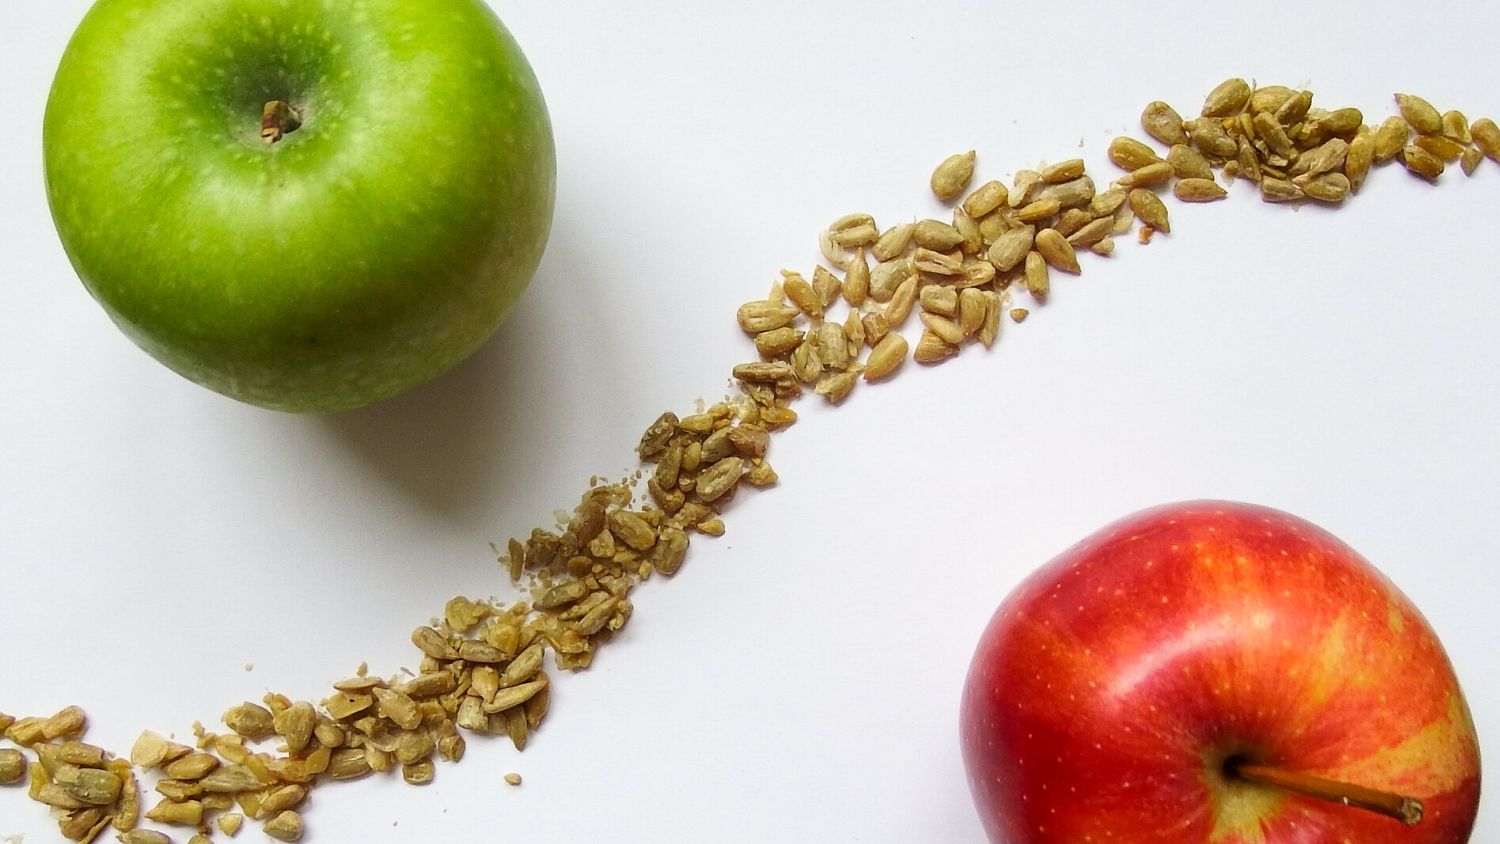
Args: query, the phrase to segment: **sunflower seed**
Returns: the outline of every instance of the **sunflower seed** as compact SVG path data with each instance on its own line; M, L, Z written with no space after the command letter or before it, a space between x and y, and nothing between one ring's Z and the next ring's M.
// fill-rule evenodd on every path
M1143 222L1165 233L1170 233L1169 219L1166 207L1155 193L1144 189L1134 189L1129 192L1128 197L1129 206L1137 217Z
M302 838L304 829L301 816L294 811L288 810L278 814L264 824L263 830L266 835L279 841L288 842L297 842ZM403 770L403 775L409 783L415 784L423 780L420 776L415 778ZM431 764L427 762L427 768L425 781L431 781Z
M937 334L930 330L924 330L918 342L914 355L914 361L923 364L935 364L955 355L958 350L957 346L943 339Z
M1227 191L1213 180L1203 179L1186 179L1177 181L1174 185L1174 195L1180 200L1187 202L1206 202L1222 199L1227 196Z
M1443 135L1421 135L1416 138L1415 144L1445 162L1451 163L1458 160L1463 153L1465 146Z
M1084 160L1075 158L1054 164L1043 168L1040 173L1042 181L1047 184L1058 184L1076 179L1083 174L1085 167Z
M870 272L864 256L864 250L860 247L849 261L842 287L842 293L846 301L852 306L857 307L862 304L868 294L870 279Z
M177 801L164 799L145 813L145 817L149 820L168 825L195 827L201 824L203 813L203 805L199 800Z
M198 752L194 752L167 764L164 768L164 773L168 778L186 781L195 781L201 779L219 766L219 761L213 754Z
M999 293L992 291L981 291L985 304L985 311L984 318L977 332L980 342L987 348L991 348L998 337L1000 329L1000 317L1002 306L1002 301Z
M904 254L910 247L915 229L915 223L904 223L892 227L883 233L872 248L872 254L878 262L885 262Z
M1160 101L1153 101L1146 106L1142 113L1140 121L1145 132L1155 139L1168 146L1187 143L1187 137L1182 125L1183 121L1180 115L1167 103Z
M1189 135L1191 143L1205 156L1222 159L1231 158L1237 153L1237 143L1224 129L1221 123L1213 118L1204 117L1185 122L1185 128Z
M1052 227L1065 236L1070 236L1093 219L1092 215L1087 211L1080 208L1071 208L1062 213Z
M919 271L944 276L953 276L963 274L963 261L959 258L942 252L920 247L913 255L913 267ZM913 281L911 277L906 281Z
M1428 101L1419 96L1400 93L1396 93L1395 99L1402 116L1418 134L1440 134L1443 129L1442 115Z
M26 777L27 769L26 757L19 751L12 749L0 749L0 784L8 785L20 782Z
M964 336L971 336L977 332L983 323L987 306L983 292L976 289L971 288L961 291L959 302L959 315L958 322Z
M1101 256L1108 256L1112 254L1114 250L1114 241L1112 237L1105 237L1089 246L1090 251Z
M774 358L788 353L802 342L805 333L792 327L785 327L768 331L755 335L755 343L757 350L762 356ZM673 480L668 486L675 484Z
M1108 148L1108 155L1111 161L1118 166L1128 171L1135 170L1145 166L1159 162L1160 158L1154 150L1145 144L1127 136L1118 136L1112 140Z
M1174 167L1166 161L1159 161L1134 170L1126 174L1116 181L1117 185L1125 189L1161 186L1171 180L1174 174Z
M1485 155L1493 161L1500 162L1500 128L1490 118L1482 118L1471 124L1470 128L1474 143Z
M1099 194L1090 202L1089 211L1093 217L1104 217L1113 215L1126 203L1127 193L1124 189L1113 188L1109 190Z
M171 839L166 835L158 831L139 829L122 832L117 838L124 844L171 844Z
M909 348L905 339L898 334L886 333L872 349L867 359L863 377L867 381L874 381L891 376L903 363Z
M783 287L787 296L795 306L814 321L822 320L823 310L821 298L804 277L794 272L789 273L783 272Z
M1039 302L1044 301L1050 292L1050 283L1048 265L1043 256L1038 251L1030 251L1025 258L1024 280L1029 293Z
M1040 193L1039 199L1055 199L1060 207L1064 209L1088 205L1095 195L1095 185L1092 179L1086 175L1081 175L1071 180L1050 185Z
M881 303L888 302L900 284L912 275L915 271L909 259L899 259L878 264L870 271L869 294L873 300Z
M1046 196L1016 210L1013 215L1016 221L1026 223L1036 222L1055 215L1060 211L1061 206L1057 199Z
M995 267L987 260L974 260L965 264L963 279L958 282L958 286L962 288L983 286L992 282L996 275Z
M984 217L1004 204L1008 197L1008 190L1002 182L995 180L991 180L978 188L965 199L962 206L963 210L973 218L977 220Z
M1173 175L1177 178L1212 178L1212 170L1210 164L1200 153L1184 143L1173 144L1167 155L1167 161L1172 167Z
M1234 163L1238 165L1238 171L1236 175L1258 182L1263 176L1260 162L1257 152L1250 139L1244 136L1239 136L1236 140L1238 147L1237 158ZM1212 179L1212 175L1204 178Z
M1408 171L1431 182L1436 182L1444 170L1444 165L1443 161L1415 144L1404 147L1401 156L1402 162Z
M1114 223L1111 217L1101 217L1088 223L1067 237L1068 242L1077 247L1085 247L1093 245L1106 238L1112 233Z
M961 208L955 208L952 227L962 238L959 247L964 255L977 255L982 247L982 234L976 221Z
M938 165L930 178L930 186L934 194L940 199L946 201L956 198L967 186L973 174L976 157L975 151L971 150L965 153L951 155Z
M1374 134L1374 162L1381 163L1391 160L1397 156L1406 145L1411 131L1410 126L1405 119L1399 116L1391 116L1384 121Z
M1022 169L1017 171L1014 177L1013 186L1008 193L1006 201L1009 207L1017 208L1031 201L1032 194L1042 184L1040 173L1034 170Z
M1286 156L1294 152L1295 148L1282 127L1272 115L1262 112L1254 115L1253 124L1256 137L1265 142L1270 149L1279 155Z
M1472 142L1472 136L1467 117L1461 111L1451 110L1442 114L1441 118L1443 135L1461 144L1468 144Z
M953 288L935 285L929 285L920 291L919 298L923 310L944 316L953 316L957 311L959 294Z
M914 231L914 239L918 247L939 251L947 251L959 246L965 238L953 226L934 219L927 219L917 222Z
M1297 92L1288 87L1279 85L1271 85L1257 88L1252 91L1247 104L1249 109L1253 113L1269 112L1274 113L1295 96Z
M917 294L917 279L913 277L903 282L887 304L884 312L887 323L892 326L899 326L903 324L909 315L915 302Z
M1263 179L1260 183L1261 196L1263 201L1275 203L1293 201L1301 198L1303 194L1301 189L1290 181L1281 179L1268 177Z
M1306 116L1314 99L1309 91L1300 91L1285 100L1275 111L1274 117L1277 123L1284 127L1292 127Z
M1207 95L1201 113L1205 117L1213 118L1230 116L1239 113L1250 99L1251 93L1250 86L1241 78L1231 78L1219 84Z
M987 254L988 261L999 271L1006 273L1021 263L1032 247L1035 231L1032 226L1027 225L1005 232L991 246Z
M788 307L769 300L758 300L746 303L737 310L737 320L741 328L752 335L783 327L791 323L798 312L795 308Z
M820 380L815 387L815 392L822 396L831 404L837 404L847 397L854 387L859 377L858 373L851 371L829 374Z
M55 740L61 738L76 739L82 736L87 726L87 719L83 710L76 706L70 706L63 709L44 721L41 725L42 736L49 740Z
M1058 231L1049 228L1039 231L1035 238L1035 248L1048 265L1068 273L1077 274L1080 270L1073 245Z
M1461 158L1461 168L1466 176L1472 175L1484 157L1482 152L1478 147L1470 146L1465 148L1464 152Z
M1337 171L1323 174L1300 185L1303 191L1308 197L1322 202L1335 204L1343 201L1350 189L1350 182L1346 175Z
M920 319L927 331L934 333L950 344L957 345L963 341L965 335L960 325L945 317L927 313L921 313Z

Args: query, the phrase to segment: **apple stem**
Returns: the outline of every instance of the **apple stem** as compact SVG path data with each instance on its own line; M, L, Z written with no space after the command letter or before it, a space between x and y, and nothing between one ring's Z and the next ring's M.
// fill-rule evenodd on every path
M1422 821L1423 807L1418 799L1289 771L1232 758L1225 765L1226 774L1250 782L1284 789L1308 796L1371 811L1397 820L1410 827Z
M261 138L268 144L274 144L287 134L298 129L301 125L301 119L295 109L282 100L272 100L265 104L262 116Z

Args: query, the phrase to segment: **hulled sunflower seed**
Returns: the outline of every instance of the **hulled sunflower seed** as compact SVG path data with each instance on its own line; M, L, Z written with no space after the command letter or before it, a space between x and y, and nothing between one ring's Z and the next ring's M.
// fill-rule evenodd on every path
M1170 232L1169 218L1166 207L1159 197L1151 191L1144 189L1134 189L1129 192L1128 199L1129 207L1140 220L1155 229L1166 233Z
M874 381L891 376L903 364L909 348L906 340L898 334L886 333L872 349L867 359L863 376L866 381Z
M1111 217L1101 217L1088 223L1067 237L1068 242L1077 247L1087 247L1106 239L1112 232L1114 223Z
M1114 250L1114 241L1112 237L1105 237L1089 246L1090 251L1098 255L1106 257L1112 254Z
M1467 117L1461 111L1451 110L1442 114L1441 118L1443 135L1461 144L1468 144L1472 142L1472 136Z
M1338 172L1330 172L1323 174L1300 185L1303 191L1308 197L1322 202L1335 204L1343 201L1349 192L1351 183L1345 174Z
M1478 147L1470 146L1465 149L1460 161L1462 170L1466 176L1471 176L1483 159L1483 153Z
M883 233L872 248L872 253L878 263L889 261L905 253L910 247L915 229L915 223L904 223L892 227Z
M76 739L82 736L87 726L87 719L83 710L76 706L70 706L61 710L43 722L41 726L42 735L48 740L55 740L61 738Z
M1152 148L1141 142L1127 136L1118 136L1110 142L1108 149L1108 156L1113 163L1125 170L1132 171L1160 161L1160 157Z
M1284 156L1291 154L1296 150L1282 126L1272 115L1262 112L1254 115L1252 120L1255 134L1262 141L1275 153Z
M1485 156L1500 164L1500 128L1490 118L1482 118L1471 123L1470 129L1474 144L1482 151Z
M755 343L757 350L762 356L770 358L779 357L788 353L801 343L805 335L803 331L790 327L785 327L768 331L755 335Z
M727 457L716 462L703 471L698 480L696 491L697 497L706 502L711 502L721 497L737 484L743 468L743 459L738 457Z
M1406 120L1399 116L1391 116L1385 120L1375 132L1373 140L1375 162L1382 163L1396 157L1407 144L1411 129Z
M864 255L864 251L861 247L854 254L848 263L845 277L841 289L842 295L851 306L857 307L862 304L868 295L870 282L870 271Z
M889 325L883 314L876 312L862 315L861 321L865 334L865 343L873 350L887 335L889 331Z
M1295 97L1297 92L1288 87L1279 85L1270 85L1256 88L1252 91L1247 104L1251 113L1269 112L1274 113Z
M1171 165L1175 178L1212 178L1212 170L1208 161L1201 153L1184 143L1179 143L1172 146L1167 155L1167 162Z
M1125 189L1158 187L1165 184L1174 177L1174 167L1166 161L1159 161L1137 169L1126 174L1116 181L1117 185Z
M956 346L962 343L965 335L960 325L944 317L923 312L919 317L927 332L933 333L948 343Z
M1451 163L1458 160L1461 156L1465 146L1443 135L1423 135L1416 138L1415 144L1445 162Z
M1075 158L1044 167L1040 173L1042 181L1047 184L1057 184L1074 180L1083 174L1085 167L1083 159Z
M1294 201L1302 197L1302 190L1290 181L1286 180L1268 177L1263 179L1260 183L1261 196L1263 201L1275 203Z
M783 272L783 288L787 296L795 306L811 319L818 322L823 316L823 307L821 298L808 281L798 273L792 272Z
M1349 143L1341 139L1333 138L1300 156L1291 172L1298 176L1305 176L1310 179L1343 167L1347 158Z
M861 246L872 245L878 238L879 233L873 223L863 223L854 227L832 233L832 241L838 246L846 249ZM846 253L843 260L847 261ZM842 269L843 264L839 264Z
M1105 217L1114 215L1126 203L1127 193L1123 188L1113 188L1107 191L1097 194L1090 203L1089 208L1090 214L1095 217Z
M1167 103L1160 101L1153 101L1146 106L1142 113L1140 121L1143 129L1150 136L1168 146L1187 143L1187 138L1181 116Z
M1051 197L1044 197L1015 210L1013 216L1016 221L1024 223L1036 222L1056 215L1061 209L1059 201Z
M27 777L27 763L26 758L20 751L12 749L0 749L0 784L7 785L18 783Z
M1020 264L1032 247L1034 238L1035 230L1032 226L1027 225L1004 232L991 246L987 254L988 261L1000 272L1008 272Z
M906 321L916 300L918 286L916 277L912 277L903 282L887 304L884 312L887 323L892 326L900 326Z
M1048 228L1038 232L1035 239L1035 249L1051 267L1076 275L1080 270L1073 245L1058 231Z
M963 254L971 256L979 253L983 245L983 238L977 222L961 208L955 208L954 213L952 227L962 238L959 247Z
M1203 117L1216 118L1229 116L1237 114L1245 107L1251 96L1250 86L1245 80L1238 78L1231 78L1219 84L1206 97L1201 113Z
M763 383L773 383L790 379L793 374L791 368L787 363L780 361L760 361L736 365L732 371L733 377L741 381Z
M1047 262L1039 252L1032 251L1027 254L1025 261L1024 278L1026 287L1033 298L1040 302L1045 301L1050 292L1050 280Z
M1232 158L1237 154L1238 144L1226 131L1218 120L1208 117L1202 117L1184 123L1191 142L1202 154L1211 158L1226 159Z
M913 254L913 267L919 271L944 276L954 276L963 274L963 263L961 259L946 253L926 248L920 248ZM908 277L907 281L914 280Z
M1396 93L1395 100L1402 116L1413 129L1420 134L1441 134L1443 127L1442 118L1438 110L1422 97L1408 94Z
M977 334L980 341L986 348L991 348L997 339L1000 329L1000 319L1002 307L1002 302L1000 294L994 291L980 291L985 301L985 315Z
M972 177L975 165L976 155L974 149L964 153L951 155L938 165L930 178L930 186L934 194L943 201L951 200L960 195L967 186Z
M984 217L1004 204L1008 196L1008 190L1004 184L996 180L992 180L982 185L970 194L964 201L962 207L964 211L976 220Z
M972 336L979 330L983 323L986 311L986 302L983 292L976 289L971 288L961 291L959 302L959 313L958 322L964 336Z
M797 309L767 300L758 300L746 303L737 310L737 321L743 330L752 335L787 326L797 314Z
M869 292L870 298L879 303L888 302L902 282L912 275L915 271L909 259L899 259L878 264L870 271Z
M927 219L918 222L914 229L913 238L918 247L943 252L953 249L963 243L965 237L952 226L937 220Z
M859 377L859 373L852 371L828 374L820 380L814 388L817 393L822 396L831 404L840 404L852 391Z
M920 291L919 297L922 308L926 311L944 316L952 316L957 312L958 302L958 294L956 290L950 287L935 285L929 285Z
M1017 208L1030 202L1033 194L1042 183L1040 173L1030 169L1021 169L1016 172L1013 181L1013 187L1009 190L1006 201L1010 208Z
M1180 200L1187 202L1205 202L1223 199L1227 196L1227 191L1213 180L1203 179L1186 179L1177 181L1174 185L1174 195Z
M1080 175L1075 178L1067 181L1050 185L1041 192L1039 199L1053 199L1057 201L1059 208L1068 209L1088 205L1094 197L1096 188L1092 178L1086 175Z
M304 829L302 818L296 811L288 810L276 815L264 824L263 830L266 835L279 841L288 842L297 842L303 837ZM403 770L403 774L408 782L415 784L424 780L420 777L413 777ZM426 781L431 781L431 765L427 762Z
M1444 165L1443 161L1420 147L1413 144L1405 147L1401 154L1402 163L1408 171L1431 182L1436 182L1444 170Z
M1276 121L1283 127L1291 127L1302 121L1310 109L1313 99L1311 92L1305 91L1299 91L1282 103L1276 110L1274 116Z
M1051 227L1057 230L1066 237L1071 235L1093 219L1092 215L1086 210L1079 208L1072 208L1063 212Z
M914 356L915 361L922 364L934 364L953 356L958 352L958 346L948 342L931 330L924 330L918 342Z

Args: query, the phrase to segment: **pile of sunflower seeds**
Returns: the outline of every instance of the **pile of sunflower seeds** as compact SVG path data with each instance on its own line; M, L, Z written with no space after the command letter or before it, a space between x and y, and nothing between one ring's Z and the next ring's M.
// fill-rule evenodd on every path
M1164 191L1187 203L1221 200L1234 179L1254 181L1264 201L1340 204L1359 191L1374 166L1396 159L1412 174L1433 182L1456 160L1471 175L1485 156L1500 163L1500 126L1438 110L1418 96L1396 95L1398 113L1372 128L1356 108L1316 109L1310 92L1231 79L1216 87L1192 120L1160 101L1145 107L1140 125L1165 151L1126 136L1111 141L1107 157L1124 172L1101 190L1080 158L1017 171L1009 184L989 180L973 188L976 153L950 155L931 174L931 192L953 206L950 220L927 219L881 227L866 213L842 215L818 236L825 263L807 274L783 269L767 297L742 304L735 320L752 341L758 358L733 367L734 397L687 415L664 412L642 433L637 450L643 467L619 484L592 480L577 505L557 526L512 539L498 555L509 576L529 597L510 605L456 596L432 624L416 628L411 637L421 656L418 671L381 679L361 667L320 700L294 700L275 693L227 709L222 734L195 725L193 747L146 731L124 760L82 741L88 721L76 706L47 717L0 717L4 737L35 755L0 748L0 785L27 783L29 796L53 808L65 838L86 843L112 828L126 844L165 844L169 836L138 827L145 801L136 772L151 772L158 797L143 816L154 823L190 830L188 844L207 844L215 832L233 838L249 818L277 841L298 841L303 835L302 809L314 785L394 771L415 786L433 781L436 760L462 759L468 735L505 735L521 751L548 711L552 683L544 668L583 670L631 617L633 589L654 575L671 577L683 567L693 536L724 534L723 514L741 489L774 485L778 476L767 459L772 435L798 420L791 406L807 389L838 405L860 384L894 377L909 356L922 364L939 364L974 342L993 346L1005 317L1019 324L1030 311L1010 304L1021 289L1035 305L1047 301L1053 273L1079 274L1081 251L1109 257L1117 237L1137 228L1139 241L1172 231ZM914 351L902 332L915 312L922 327Z

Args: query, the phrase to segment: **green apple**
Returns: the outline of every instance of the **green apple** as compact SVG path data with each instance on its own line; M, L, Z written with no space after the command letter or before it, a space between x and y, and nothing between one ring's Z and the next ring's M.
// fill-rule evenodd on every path
M46 181L50 206L66 253L89 291L133 342L175 371L211 389L256 405L291 411L331 412L367 405L424 382L473 353L500 324L535 272L550 229L555 187L555 158L550 125L538 82L517 44L483 0L98 0L66 49L51 91L44 126Z

